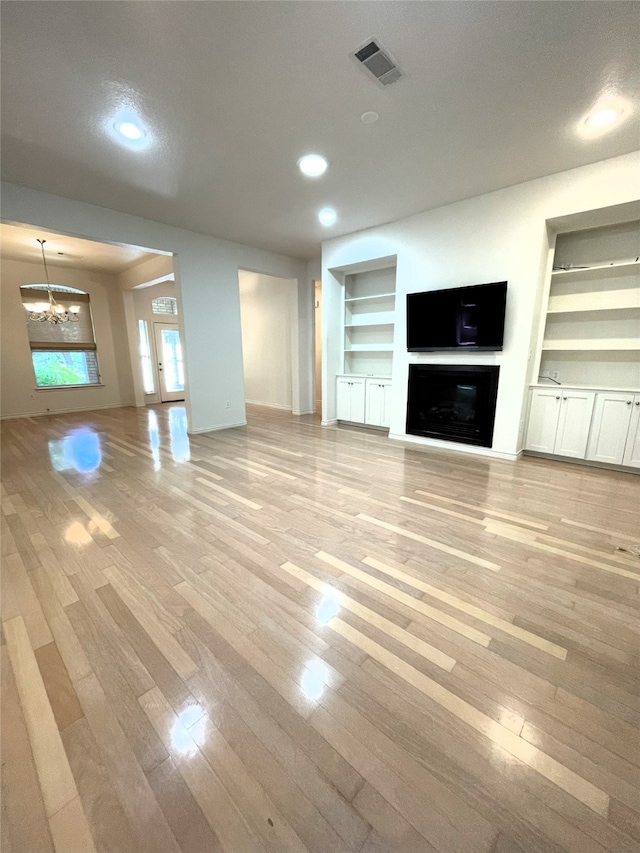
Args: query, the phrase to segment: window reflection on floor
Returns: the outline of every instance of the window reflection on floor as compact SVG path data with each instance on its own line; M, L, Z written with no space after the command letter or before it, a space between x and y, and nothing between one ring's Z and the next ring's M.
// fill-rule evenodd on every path
M159 444L160 444L159 440L158 421L156 412L152 410L148 410L148 429L150 446L154 462L154 469L159 470L161 466Z
M190 461L190 446L187 431L187 421L186 408L182 406L169 408L169 428L170 448L173 460L178 463ZM158 416L155 410L151 409L147 412L148 420L149 443L153 458L155 470L159 470L161 466L160 445L160 430Z
M102 460L102 454L99 434L85 426L76 430L72 430L65 438L48 442L48 447L51 464L56 471L63 471L74 470L80 473L89 473L98 469Z
M169 424L170 432L171 450L174 461L179 462L185 462L190 460L190 447L187 432L187 419L185 407L175 407L169 410Z

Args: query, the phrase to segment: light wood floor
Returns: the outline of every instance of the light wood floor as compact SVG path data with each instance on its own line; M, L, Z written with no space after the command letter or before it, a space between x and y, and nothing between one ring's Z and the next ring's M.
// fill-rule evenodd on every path
M3 426L2 849L5 853L103 851L111 853L238 853L304 851L316 853L629 853L640 850L639 626L640 583L639 479L633 475L532 459L513 463L401 446L377 432L321 427L318 419L252 407L248 427L186 438L179 405L9 421Z

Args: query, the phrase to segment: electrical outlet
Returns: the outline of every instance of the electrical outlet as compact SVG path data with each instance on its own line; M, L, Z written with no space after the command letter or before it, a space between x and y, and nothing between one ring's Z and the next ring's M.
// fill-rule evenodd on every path
M230 408L230 401L226 401L225 404L225 408L228 409Z
M550 371L550 378L556 381L560 380L559 379L559 371L555 370L554 371Z

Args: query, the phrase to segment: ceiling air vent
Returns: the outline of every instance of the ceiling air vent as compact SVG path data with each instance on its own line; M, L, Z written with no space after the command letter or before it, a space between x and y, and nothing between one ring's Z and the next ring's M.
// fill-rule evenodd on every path
M391 57L388 51L381 46L380 42L374 39L371 39L353 54L358 61L383 85L388 85L396 81L402 77L402 73L395 62Z

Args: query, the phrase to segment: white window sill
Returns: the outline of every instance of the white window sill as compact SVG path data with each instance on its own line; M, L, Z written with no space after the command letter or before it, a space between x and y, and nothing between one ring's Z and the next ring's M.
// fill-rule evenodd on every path
M64 391L82 389L86 389L101 388L105 387L104 383L89 383L85 384L80 384L56 386L36 387L35 392Z

